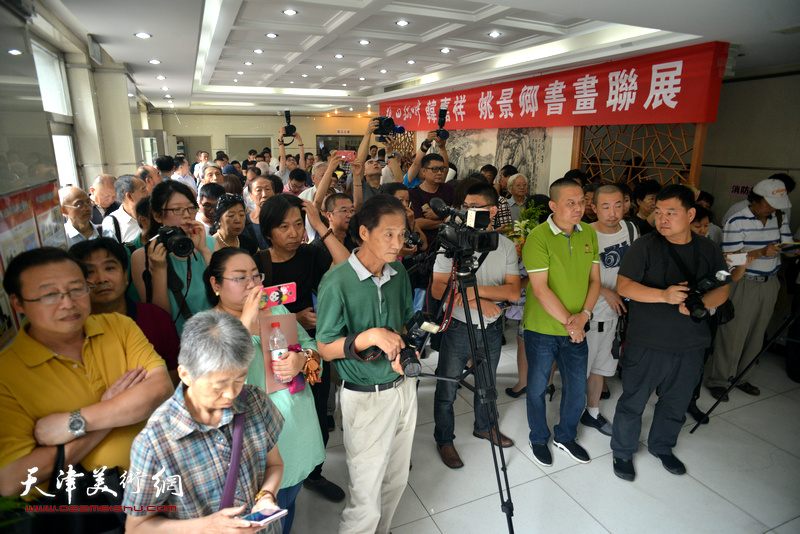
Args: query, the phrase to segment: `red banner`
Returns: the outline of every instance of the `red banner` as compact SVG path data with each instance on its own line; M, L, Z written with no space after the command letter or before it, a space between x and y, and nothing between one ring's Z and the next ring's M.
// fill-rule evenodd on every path
M390 116L407 130L432 130L437 128L438 110L444 104L448 109L446 129L469 129L618 124L707 123L716 121L721 82L728 54L728 43L712 42L520 80L458 91L402 100L380 102L381 115Z

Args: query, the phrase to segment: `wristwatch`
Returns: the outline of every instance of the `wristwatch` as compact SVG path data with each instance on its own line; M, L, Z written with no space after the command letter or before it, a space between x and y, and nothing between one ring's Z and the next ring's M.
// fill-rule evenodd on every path
M589 320L592 320L593 316L593 312L589 310L585 309L582 309L581 311L587 314L589 318Z
M68 424L68 429L74 436L78 438L84 436L86 433L85 428L86 424L84 418L80 414L80 410L76 410L70 413L70 418Z

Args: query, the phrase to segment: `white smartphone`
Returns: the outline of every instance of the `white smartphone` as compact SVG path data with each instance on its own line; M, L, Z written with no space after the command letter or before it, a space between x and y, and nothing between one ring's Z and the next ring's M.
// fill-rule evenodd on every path
M241 517L241 519L247 520L253 525L258 525L263 526L276 520L284 516L288 513L289 510L277 508L265 508L248 515Z
M747 258L747 253L736 253L730 254L726 257L727 263L728 261L730 267L734 267L738 266L745 265Z

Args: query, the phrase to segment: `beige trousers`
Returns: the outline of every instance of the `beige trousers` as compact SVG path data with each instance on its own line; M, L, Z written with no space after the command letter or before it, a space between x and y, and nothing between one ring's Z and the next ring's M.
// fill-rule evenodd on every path
M413 439L417 415L416 378L406 378L400 386L380 392L357 392L342 388L340 402L342 411L344 432L344 444L349 472L349 497L339 523L339 534L387 534L394 514L407 484Z

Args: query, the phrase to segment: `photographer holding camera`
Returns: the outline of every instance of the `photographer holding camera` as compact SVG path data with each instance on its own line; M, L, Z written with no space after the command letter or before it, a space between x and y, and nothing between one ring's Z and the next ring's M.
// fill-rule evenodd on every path
M215 238L206 235L205 226L195 218L200 209L191 190L186 184L172 180L168 180L156 185L151 195L151 219L149 235L153 236L145 247L137 250L131 256L132 279L140 295L170 313L180 335L184 324L192 315L211 308L206 296L202 275L217 245Z
M340 519L339 532L373 534L386 534L407 483L417 412L416 379L403 376L400 355L405 345L399 333L413 317L410 280L397 257L403 246L406 227L405 209L398 199L380 193L366 201L350 221L350 232L356 237L360 247L354 250L348 260L333 267L325 274L319 287L316 337L321 358L332 362L343 381L340 400L344 430L344 444L350 477L348 501Z
M634 241L622 260L618 275L617 290L620 296L630 298L630 316L622 377L623 392L617 404L611 443L614 473L623 480L634 481L633 454L637 452L643 411L652 393L657 390L658 398L647 442L649 452L659 458L667 471L677 475L686 473L685 465L671 453L686 418L685 414L702 369L704 353L712 340L707 320L696 320L710 309L720 306L728 299L729 287L715 280L715 274L728 268L720 250L711 240L692 234L690 224L695 215L693 191L681 185L668 185L657 193L655 207L656 230Z
M459 375L473 356L466 328L472 328L479 346L483 344L476 301L479 297L488 346L486 354L494 380L500 358L503 330L502 311L495 302L517 300L520 293L520 281L517 255L515 246L506 236L499 236L499 247L488 253L476 272L477 296L473 290L467 305L470 309L469 324L464 311L462 296L454 286L450 291L455 302L451 321L443 334L439 351L437 375L451 377ZM437 381L434 402L434 415L435 421L434 436L440 456L445 465L453 469L464 466L453 444L455 427L453 404L456 398L458 383L450 381ZM490 439L499 447L513 447L513 441L502 434L496 435L490 429L491 420L476 390L473 405L475 419L473 436L483 439ZM493 218L497 213L498 194L491 185L479 183L468 188L463 208L487 210ZM431 292L436 299L442 299L453 269L453 260L440 254L435 261ZM487 230L493 230L490 223ZM475 253L476 259L482 255Z

